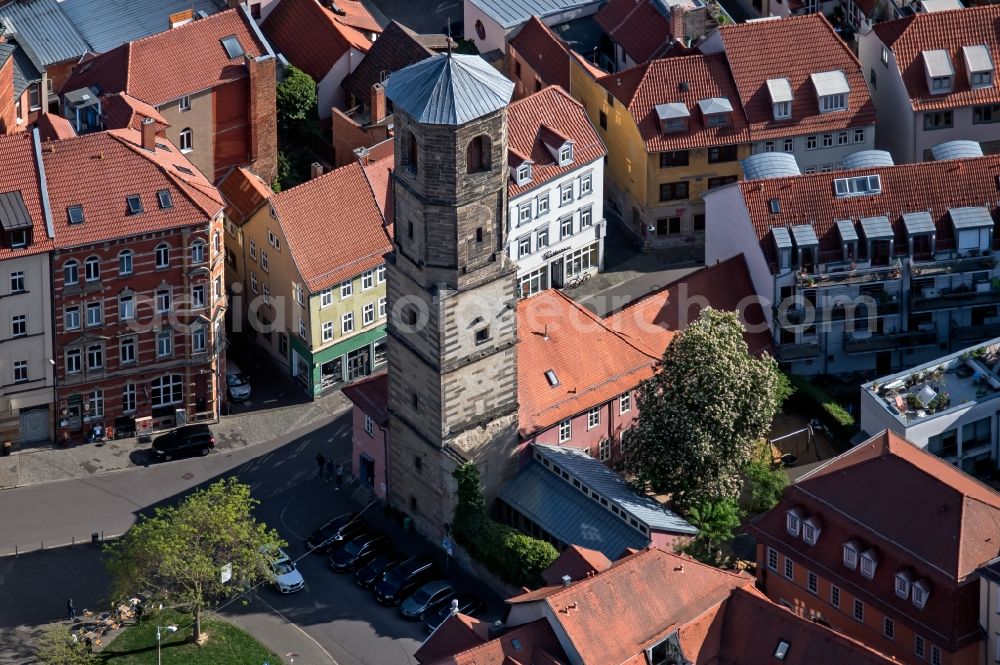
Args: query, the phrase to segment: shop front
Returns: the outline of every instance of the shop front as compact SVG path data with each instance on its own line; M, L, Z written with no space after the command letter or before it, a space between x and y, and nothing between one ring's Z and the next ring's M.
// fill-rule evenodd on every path
M307 348L297 336L291 336L291 344L292 348L290 374L297 379L307 393L314 396L321 394L326 391L368 376L385 366L387 342L384 326L359 334L313 353Z

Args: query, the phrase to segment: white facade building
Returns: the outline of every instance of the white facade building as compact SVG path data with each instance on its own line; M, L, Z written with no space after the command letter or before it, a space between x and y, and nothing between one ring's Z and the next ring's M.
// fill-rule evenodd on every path
M509 108L509 165L507 255L517 263L522 296L526 296L548 288L559 288L572 284L587 274L602 270L606 227L603 208L604 194L603 162L606 151L581 105L558 87L550 87L512 104Z

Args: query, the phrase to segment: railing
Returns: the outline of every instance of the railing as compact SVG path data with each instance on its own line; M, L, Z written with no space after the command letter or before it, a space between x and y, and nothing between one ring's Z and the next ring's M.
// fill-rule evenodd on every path
M951 333L951 340L953 344L960 346L968 346L979 342L988 340L1000 336L1000 323L994 323L969 326L952 326Z
M845 262L839 262L835 264L825 264L825 269L821 272L812 273L800 272L796 274L796 285L800 287L810 287L819 288L846 284L880 282L900 279L902 275L902 263L897 259L889 265L860 268Z
M808 359L817 357L820 353L820 349L818 340L811 340L811 341L794 344L780 344L776 350L776 357L781 362L788 362L796 360Z
M924 346L937 344L937 331L909 331L906 332L874 334L866 338L858 338L849 333L844 333L843 346L845 352L850 354L859 353L868 353L886 350L892 350L902 347Z
M920 260L910 258L910 264L911 277L923 277L943 274L967 272L981 270L992 270L996 265L996 260L992 254L984 256L964 256L953 250L938 252L930 259Z
M865 308L862 303L849 302L847 306L841 304L819 307L809 304L809 307L789 307L783 310L779 305L773 306L775 317L779 322L794 325L799 325L805 322L807 311L812 311L813 323L825 321L841 321L846 319L849 311L853 320L866 320L889 315L898 314L900 310L900 300L882 300L874 297L874 308Z
M957 287L962 290L941 289L937 295L931 296L914 296L911 300L911 311L918 312L969 306L995 304L1000 302L1000 290L992 287L987 291L976 291L969 288Z

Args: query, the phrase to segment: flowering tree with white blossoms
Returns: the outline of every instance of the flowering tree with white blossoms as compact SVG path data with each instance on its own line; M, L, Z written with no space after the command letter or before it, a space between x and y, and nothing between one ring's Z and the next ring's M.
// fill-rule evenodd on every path
M774 360L768 356L754 357L749 354L743 335L744 329L736 314L705 308L698 319L677 335L666 350L654 376L641 384L637 402L639 414L626 454L626 467L641 484L670 495L673 503L682 511L702 502L738 499L743 481L742 472L754 456L759 441L766 434L783 398L782 377Z

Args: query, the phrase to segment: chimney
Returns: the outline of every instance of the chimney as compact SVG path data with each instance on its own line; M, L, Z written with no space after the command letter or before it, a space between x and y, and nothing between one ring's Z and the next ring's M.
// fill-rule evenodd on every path
M153 119L149 118L143 118L141 125L141 146L142 148L151 152L155 152L156 134L156 125Z
M686 35L685 24L685 20L686 9L681 5L673 5L670 10L671 14L671 35L674 40L680 42L684 42Z
M275 120L276 112L276 58L269 56L258 58L247 57L245 61L248 70L250 89L249 109L250 141L248 148L250 164L254 172L267 182L271 182L275 178L277 171L277 133Z
M564 575L561 579L563 586L566 587L570 586L572 579L569 575Z
M310 179L314 179L324 174L324 168L322 164L318 162L313 162L310 166Z
M374 83L371 89L371 103L370 116L371 114L370 124L375 124L385 119L387 112L384 86L380 83Z
M360 147L353 151L362 166L368 166L370 163L370 150L365 147Z
M452 599L451 604L450 610L450 614L453 616L459 613L459 604L457 599Z

